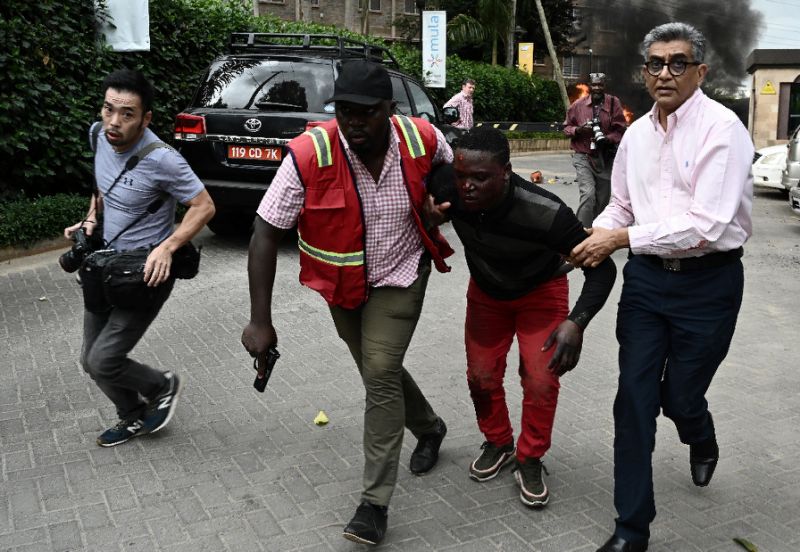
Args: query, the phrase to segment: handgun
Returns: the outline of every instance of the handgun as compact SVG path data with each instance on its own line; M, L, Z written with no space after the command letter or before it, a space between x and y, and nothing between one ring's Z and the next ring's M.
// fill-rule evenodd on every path
M272 346L267 350L266 357L266 361L263 367L263 376L259 369L258 362L259 356L255 357L253 363L253 368L258 372L253 385L256 390L263 393L266 387L276 362L280 358L280 354L274 346Z

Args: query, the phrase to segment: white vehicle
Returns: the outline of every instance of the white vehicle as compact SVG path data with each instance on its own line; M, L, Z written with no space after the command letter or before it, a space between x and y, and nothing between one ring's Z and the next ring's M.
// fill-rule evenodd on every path
M786 167L787 145L777 145L759 149L756 153L752 169L755 185L773 188L781 190L787 190L782 182L783 174Z
M796 214L800 215L800 186L795 186L789 190L789 203L792 209Z

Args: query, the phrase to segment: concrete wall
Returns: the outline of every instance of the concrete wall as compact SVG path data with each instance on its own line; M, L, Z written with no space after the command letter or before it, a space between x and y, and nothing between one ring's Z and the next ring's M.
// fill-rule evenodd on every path
M781 84L793 82L800 77L800 67L795 68L761 68L756 70L751 78L751 90L749 116L749 129L756 149L768 146L786 143L787 139L778 137L778 130L780 125L779 116L781 101L788 102L788 98L781 100ZM772 84L776 94L764 94L764 88L768 81Z

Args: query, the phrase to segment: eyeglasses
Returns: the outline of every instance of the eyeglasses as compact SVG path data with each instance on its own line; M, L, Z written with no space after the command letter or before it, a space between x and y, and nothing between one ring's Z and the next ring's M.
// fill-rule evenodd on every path
M674 78L684 74L688 66L693 65L700 65L702 62L694 61L688 61L681 59L672 60L666 63L663 60L655 59L644 63L645 68L649 74L656 77L660 75L666 65L669 72Z

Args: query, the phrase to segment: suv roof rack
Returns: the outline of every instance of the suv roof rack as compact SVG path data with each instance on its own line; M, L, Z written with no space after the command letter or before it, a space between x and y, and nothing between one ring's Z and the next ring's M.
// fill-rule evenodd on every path
M399 64L396 59L386 47L362 42L332 34L273 33L237 32L230 35L229 51L240 53L263 51L307 50L322 51L337 54L343 58L356 58L365 59L378 63L393 65L399 68Z

